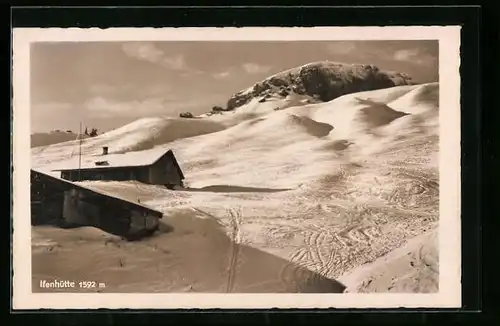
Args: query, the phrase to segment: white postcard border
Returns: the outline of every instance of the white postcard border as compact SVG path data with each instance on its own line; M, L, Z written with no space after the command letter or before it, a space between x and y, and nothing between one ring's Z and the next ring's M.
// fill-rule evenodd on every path
M13 31L13 232L13 309L74 309L111 308L149 309L270 308L333 308L461 307L461 246L460 201L460 26L392 26L388 27L296 27L292 28L270 27L218 28L114 28L106 29L92 28L88 29L70 28L18 28ZM31 237L29 181L30 157L30 42L162 41L244 41L385 40L439 40L440 112L440 255L439 292L431 294L347 294L172 294L118 294L104 293L90 294L56 293L31 293Z

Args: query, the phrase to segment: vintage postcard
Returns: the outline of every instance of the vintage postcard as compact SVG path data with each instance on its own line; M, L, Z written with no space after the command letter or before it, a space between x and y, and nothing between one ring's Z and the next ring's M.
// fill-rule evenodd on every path
M331 308L461 307L460 177L460 26L394 27L257 28L211 28L13 29L13 309L142 308Z

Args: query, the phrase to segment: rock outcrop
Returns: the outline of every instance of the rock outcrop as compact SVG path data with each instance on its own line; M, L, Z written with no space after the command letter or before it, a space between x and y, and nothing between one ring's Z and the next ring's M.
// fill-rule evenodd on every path
M271 96L276 96L285 97L293 92L300 95L307 95L324 102L332 100L340 96L351 93L392 87L397 86L414 84L409 76L403 73L381 71L379 68L373 65L349 64L326 61L312 63L299 67L284 71L269 77L246 90L241 91L235 94L228 100L226 110L233 110L245 104L254 98L264 101Z

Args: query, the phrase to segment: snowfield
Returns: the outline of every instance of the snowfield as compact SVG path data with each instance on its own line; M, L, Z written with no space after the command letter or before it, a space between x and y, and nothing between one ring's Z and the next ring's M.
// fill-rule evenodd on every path
M439 216L439 130L439 83L408 85L347 94L326 102L318 101L307 95L291 92L285 97L268 97L264 103L255 98L231 111L189 119L163 117L143 119L93 138L84 139L82 145L83 161L100 152L102 146L108 146L110 154L137 151L141 155L167 148L172 149L184 172L188 189L175 191L136 182L82 181L86 186L148 205L164 212L163 227L174 229L137 243L127 243L99 231L86 229L58 230L47 227L33 227L33 278L37 279L87 273L93 265L92 278L107 281L111 291L133 291L268 292L327 292L326 279L339 280L351 292L434 292L438 290L437 228ZM78 141L70 141L32 149L32 167L53 174L52 169L77 164ZM282 271L294 265L302 273L314 273L316 282L308 288L286 285ZM52 251L37 249L48 241L54 243ZM267 255L278 258L280 263L266 263ZM66 264L72 268L49 268ZM235 252L233 243L244 249Z

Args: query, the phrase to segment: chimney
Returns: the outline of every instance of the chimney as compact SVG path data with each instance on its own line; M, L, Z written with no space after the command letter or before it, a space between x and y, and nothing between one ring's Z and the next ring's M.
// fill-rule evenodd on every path
M108 153L108 147L106 146L101 148L103 149L102 154L103 155L107 155Z

